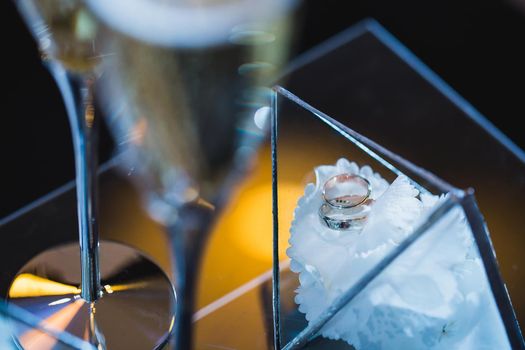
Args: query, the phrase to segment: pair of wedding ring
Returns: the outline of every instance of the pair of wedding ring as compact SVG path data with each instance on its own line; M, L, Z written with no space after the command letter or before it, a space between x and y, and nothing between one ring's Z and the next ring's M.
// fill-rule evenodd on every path
M373 201L370 197L371 191L371 183L365 178L358 175L344 173L332 177L326 181L323 187L322 196L324 202L319 209L318 213L320 218L330 229L341 230L357 229L362 228L367 219Z

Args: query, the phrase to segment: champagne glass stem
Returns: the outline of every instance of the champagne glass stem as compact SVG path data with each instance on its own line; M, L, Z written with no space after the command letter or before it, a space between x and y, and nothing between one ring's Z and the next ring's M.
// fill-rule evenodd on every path
M72 135L75 159L77 202L77 207L79 231L81 269L81 296L87 303L94 303L101 296L99 261L99 243L97 207L97 132L98 118L94 118L93 99L93 79L86 74L76 74L69 72L58 63L53 61L48 61L47 65L61 92L69 119Z
M195 309L195 302L197 295L197 286L202 254L203 249L207 241L206 239L212 223L213 213L213 209L194 203L183 205L179 212L179 217L183 218L171 226L169 228L173 250L175 253L175 261L177 289L177 303L175 323L175 349L180 350L188 350L192 349L193 337L192 330L193 316Z

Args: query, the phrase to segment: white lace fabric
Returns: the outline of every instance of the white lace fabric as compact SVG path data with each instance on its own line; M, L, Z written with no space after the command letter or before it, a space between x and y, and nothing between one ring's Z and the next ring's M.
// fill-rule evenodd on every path
M343 340L359 349L502 349L509 348L470 229L460 208L454 208L430 228L428 232L381 273L370 285L323 327L320 334L326 338ZM390 184L368 166L361 167L343 158L334 165L319 166L315 170L317 184L308 184L296 208L291 228L290 246L287 253L291 260L290 269L298 274L300 284L295 299L299 309L309 322L316 319L336 298L349 288L394 247L411 233L444 198L421 193L403 176L399 176ZM371 196L375 201L366 224L362 230L339 231L328 228L319 218L318 211L323 202L321 194L323 185L330 177L344 173L359 174L371 182Z

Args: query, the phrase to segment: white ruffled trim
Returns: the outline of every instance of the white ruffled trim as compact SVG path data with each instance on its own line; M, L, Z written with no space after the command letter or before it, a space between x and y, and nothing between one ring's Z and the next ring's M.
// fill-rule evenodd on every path
M368 166L361 167L344 159L339 159L335 165L325 165L315 168L316 184L308 184L295 210L287 253L291 260L290 269L299 275L300 286L296 292L295 302L308 321L312 321L333 302L335 298L350 287L395 246L410 234L414 229L444 198L426 194L421 195L405 176L399 176L390 184ZM341 311L320 332L327 338L344 340L358 349L391 349L450 348L458 345L480 320L481 298L489 298L483 268L472 240L471 232L460 209L453 209L419 241L398 259L362 293ZM318 217L318 209L322 203L322 186L330 177L342 173L359 174L370 181L372 189L371 196L375 201L367 223L361 231L339 231L328 229Z

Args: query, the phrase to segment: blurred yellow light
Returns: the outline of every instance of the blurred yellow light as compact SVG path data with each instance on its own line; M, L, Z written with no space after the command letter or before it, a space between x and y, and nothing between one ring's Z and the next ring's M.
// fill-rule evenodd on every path
M148 282L135 282L137 283L132 283L113 285L105 285L104 288L108 294L113 294L111 293L117 292L131 290L140 289L145 287L148 286Z
M79 294L80 290L78 287L65 284L54 281L28 273L24 273L17 276L13 282L9 291L9 298L20 298L38 296L51 296L71 294Z
M266 183L242 192L236 202L238 205L232 207L230 211L219 224L218 230L229 233L232 242L238 246L242 251L255 258L263 261L272 262L273 225L272 214L272 188L271 183ZM303 194L303 188L300 184L292 183L279 183L279 230L283 233L279 235L280 258L285 257L285 250L288 246L289 229L293 218L293 214L298 198Z

